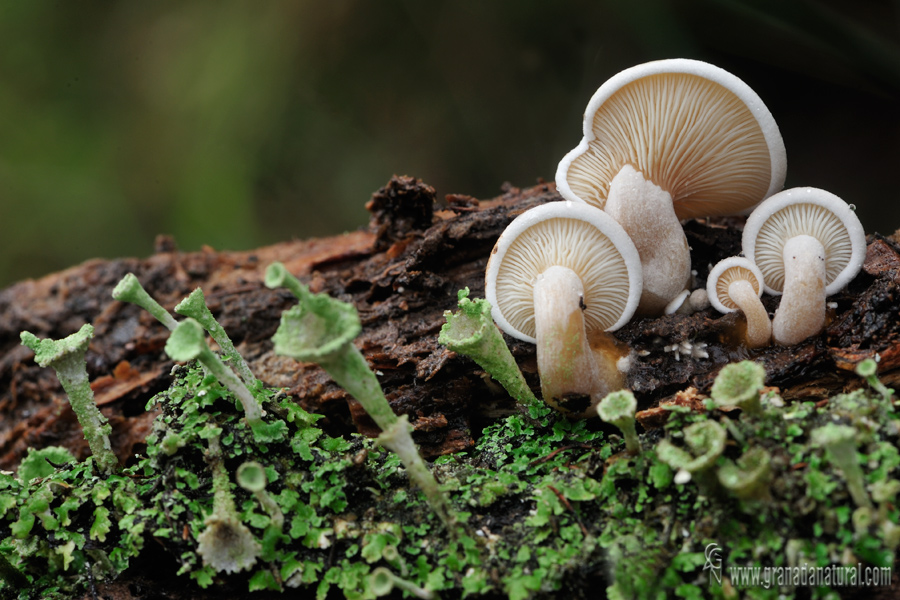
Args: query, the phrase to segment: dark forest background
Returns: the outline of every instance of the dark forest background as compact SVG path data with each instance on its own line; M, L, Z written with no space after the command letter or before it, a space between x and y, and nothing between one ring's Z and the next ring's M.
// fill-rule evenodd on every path
M443 195L457 192L483 198L496 196L504 182L523 187L554 176L557 161L581 139L581 114L594 89L619 70L652 59L684 57L706 60L735 73L760 94L781 128L788 154L788 186L809 185L826 188L854 204L867 230L891 233L900 226L900 0L612 0L576 1L397 0L124 2L55 2L32 0L0 3L0 286L70 266L92 257L147 256L158 233L173 234L180 249L246 249L286 239L330 235L365 225L364 202L395 173L421 177Z

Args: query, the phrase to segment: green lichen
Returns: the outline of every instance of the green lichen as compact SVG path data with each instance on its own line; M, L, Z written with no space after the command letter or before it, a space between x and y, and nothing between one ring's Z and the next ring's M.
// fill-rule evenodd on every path
M639 453L641 449L640 442L635 429L635 413L637 406L637 400L629 390L622 390L608 395L602 399L598 405L598 415L603 421L613 424L622 431L626 445L626 450L633 454Z
M259 383L247 363L235 348L232 341L224 329L214 317L207 305L202 289L198 288L174 308L176 313L194 319L206 330L219 346L225 358L233 367L246 385L254 389Z
M763 388L766 373L762 365L751 361L744 361L737 363L729 364L722 368L713 385L710 393L716 405L720 407L739 407L747 414L756 416L762 414L763 410L760 402L760 392Z
M760 447L755 447L748 450L736 462L726 459L717 471L717 476L720 484L734 496L743 500L763 500L769 498L769 488L771 481L771 455L764 449Z
M859 376L863 377L869 386L874 390L881 395L882 399L886 402L891 402L893 397L893 390L884 385L877 376L877 361L873 359L865 359L856 366L855 371Z
M615 453L607 438L587 421L570 421L546 407L508 416L483 429L476 445L468 454L438 458L433 466L456 510L478 535L446 536L418 488L411 487L398 456L363 437L333 438L316 426L318 420L278 390L260 389L261 403L287 423L285 439L261 444L248 429L231 391L193 363L175 369L176 382L152 401L159 409L145 456L123 476L100 480L86 463L78 463L55 449L27 458L23 479L0 474L0 553L29 580L29 592L14 592L7 582L0 587L7 596L70 597L87 584L87 564L95 581L111 578L134 562L147 544L162 545L181 565L179 573L205 588L240 579L248 589L375 599L388 578L408 584L409 593L472 597L501 595L519 600L536 596L582 597L606 594L609 598L734 597L771 599L794 596L795 587L752 587L726 567L781 567L863 563L876 567L891 566L900 534L894 501L900 489L897 414L879 398L854 392L852 406L866 408L865 418L854 420L847 400L781 408L773 401L766 420L742 419L721 426L719 413L672 412L664 430L641 434L641 454ZM222 489L230 495L235 518L255 559L236 574L221 572L199 551ZM833 470L813 443L813 432L832 423L854 429L862 474L873 505L861 512L843 482L843 470ZM695 477L679 484L674 474L686 464L667 465L669 444L712 474L725 493L706 493ZM762 498L727 484L736 469L741 476L757 472L763 464L769 472L769 495ZM723 551L722 584L704 569L706 546L715 542ZM812 598L829 598L830 586L808 589ZM261 490L278 506L276 511L258 496ZM181 443L165 447L162 440L176 438Z
M182 361L197 360L224 385L228 388L239 401L244 411L246 420L258 441L263 442L279 441L286 433L285 424L280 420L268 421L264 420L265 413L260 403L255 396L247 387L223 362L207 345L203 328L193 318L188 318L177 326L172 332L166 344L165 351L173 360Z
M483 299L472 300L468 298L469 288L458 291L458 312L445 311L444 316L446 322L441 329L438 341L449 349L472 359L494 379L500 383L512 397L527 406L533 406L539 403L527 384L501 333L493 322L490 303Z
M852 426L829 423L812 431L811 436L812 445L826 449L828 458L840 469L847 483L848 488L856 504L861 507L871 508L871 502L865 488L865 478L857 457L856 429Z
M71 406L81 426L98 468L103 472L109 474L118 466L118 459L112 451L109 439L111 427L94 402L94 396L89 384L85 356L94 331L90 324L85 324L79 331L61 340L39 339L29 332L21 332L21 342L35 353L35 361L42 367L52 367L68 397Z
M206 460L212 472L213 504L212 513L204 519L204 528L197 536L197 553L202 557L204 566L210 567L217 572L233 573L252 568L261 553L261 545L242 521L236 507L231 487L229 474L224 465L224 459L219 439L221 431L216 428L209 431L208 438L208 449Z
M343 388L358 401L381 429L380 443L398 454L412 480L421 487L430 505L452 536L456 531L457 517L433 475L424 464L413 441L407 417L398 418L391 408L376 377L352 341L361 330L358 314L354 306L322 294L312 294L278 262L267 270L266 284L271 286L286 285L299 300L298 304L282 314L281 323L273 338L275 352L298 360L318 363Z
M876 387L838 395L824 402L787 403L770 388L765 418L730 419L720 411L671 410L665 427L638 435L641 453L621 453L590 420L571 421L542 405L496 420L479 430L474 449L413 467L375 441L358 435L333 438L285 392L260 386L252 392L265 422L281 422L281 436L256 436L235 390L178 349L173 356L188 360L173 370L174 383L148 403L158 410L144 456L135 457L130 467L98 477L93 457L81 463L60 447L31 451L15 475L0 472L0 588L0 598L67 598L84 596L89 585L114 579L142 558L148 547L163 547L179 565L175 575L198 587L234 586L321 598L373 599L386 592L428 597L530 597L689 598L833 598L835 583L801 590L788 581L759 587L731 567L766 568L849 566L891 567L900 541L900 512L894 507L900 490L900 414ZM417 467L434 473L453 513L468 526L450 536L411 474ZM304 330L327 347L330 324L310 321ZM721 581L706 567L710 543L722 552ZM600 409L612 423L635 410L627 396L612 414ZM381 443L392 448L393 426L408 434L408 422L395 417ZM198 324L187 324L192 337L205 337ZM300 289L303 307L316 296Z
M0 473L0 554L20 575L0 586L0 597L37 598L71 598L70 591L89 578L100 580L113 578L125 570L144 548L145 526L139 515L142 505L134 470L127 468L117 473L99 476L95 472L94 457L80 463L60 448L50 447L40 450L31 450L16 477Z
M178 324L177 320L154 299L146 291L133 273L128 273L115 287L112 293L113 298L119 301L135 304L148 312L168 329L172 331L176 328Z
M676 483L686 483L692 479L701 479L707 482L709 474L724 451L727 438L726 430L717 422L712 420L707 420L694 423L685 428L682 435L684 447L676 445L667 439L661 440L656 449L657 454L662 461L677 471L675 479Z

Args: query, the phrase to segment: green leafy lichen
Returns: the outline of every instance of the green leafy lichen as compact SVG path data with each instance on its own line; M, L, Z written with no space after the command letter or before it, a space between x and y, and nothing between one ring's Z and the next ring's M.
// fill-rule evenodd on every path
M609 598L790 597L796 590L789 581L756 588L730 567L767 568L866 564L875 567L892 567L900 536L896 498L900 491L900 430L896 408L871 382L877 396L861 389L823 402L789 405L768 390L765 418L712 411L671 410L664 429L642 433L640 453L620 452L595 422L569 420L543 405L530 405L483 428L471 452L439 458L430 466L464 528L449 536L398 456L364 436L332 437L318 426L319 417L306 412L282 391L256 385L251 391L263 425L280 424L280 436L261 437L246 420L240 397L196 362L174 368L175 383L148 403L160 409L142 455L130 467L107 474L55 447L31 451L15 474L0 474L0 598L71 598L92 582L114 578L139 559L149 543L162 546L179 562L177 573L201 587L240 583L249 591L301 589L318 597L375 598L389 588L422 597L501 595L518 600L537 596L586 597L603 588ZM721 582L705 567L711 543L722 549ZM826 584L808 590L813 598L828 598L833 586ZM634 413L630 402L619 412Z

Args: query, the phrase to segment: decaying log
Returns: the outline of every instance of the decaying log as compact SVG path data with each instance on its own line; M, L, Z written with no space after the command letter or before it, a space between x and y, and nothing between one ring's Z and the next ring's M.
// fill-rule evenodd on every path
M451 195L438 205L434 189L410 177L395 177L366 204L372 214L370 229L335 237L286 242L248 252L178 252L170 240L161 239L155 254L146 259L96 260L38 280L18 283L0 292L0 468L13 469L29 446L65 445L82 458L88 449L52 371L35 366L30 351L19 345L19 333L26 329L41 337L63 337L90 321L97 329L87 359L98 403L114 425L114 448L124 461L139 451L155 413L144 409L151 396L169 385L172 364L162 351L168 332L140 308L112 300L110 291L125 274L133 271L146 288L169 310L196 287L202 287L212 310L260 378L272 386L285 387L306 409L326 415L324 426L334 434L358 431L371 436L378 431L359 406L317 367L275 355L270 341L283 310L295 303L289 292L265 288L261 283L266 265L280 260L316 292L325 292L357 306L364 327L357 343L377 373L394 411L409 414L424 454L431 456L467 449L488 417L515 409L511 400L470 361L446 350L436 342L443 311L455 308L457 290L469 286L473 297L484 297L483 273L491 248L503 229L516 216L534 205L561 199L551 183L524 189L510 188L497 198L482 202L465 195ZM739 314L723 316L710 309L694 314L635 320L613 335L620 346L633 352L627 381L645 410L693 386L702 395L724 363L750 357L765 363L770 385L780 387L786 399L820 398L862 385L851 369L863 358L880 355L882 378L891 386L900 378L900 255L895 241L872 234L864 271L842 292L828 300L835 303L826 332L793 348L772 347L750 352L738 343L742 323ZM692 221L685 224L699 287L712 264L739 251L741 219ZM533 346L506 338L531 385L539 391ZM778 298L764 298L768 311L774 312Z

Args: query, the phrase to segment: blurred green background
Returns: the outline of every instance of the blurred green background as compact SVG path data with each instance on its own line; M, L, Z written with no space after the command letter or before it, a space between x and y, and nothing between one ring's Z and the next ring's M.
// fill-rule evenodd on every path
M93 257L147 256L158 233L173 234L180 249L246 249L290 238L329 235L366 225L365 200L395 173L418 176L444 194L461 193L487 198L498 194L504 181L522 187L553 178L558 160L581 139L581 113L594 90L616 71L654 58L689 57L710 61L738 75L759 93L779 122L788 152L788 186L809 185L826 188L858 206L865 228L888 234L900 226L900 11L899 0L820 2L793 0L420 1L398 0L123 2L52 2L33 0L0 3L0 253L0 286L60 269Z

